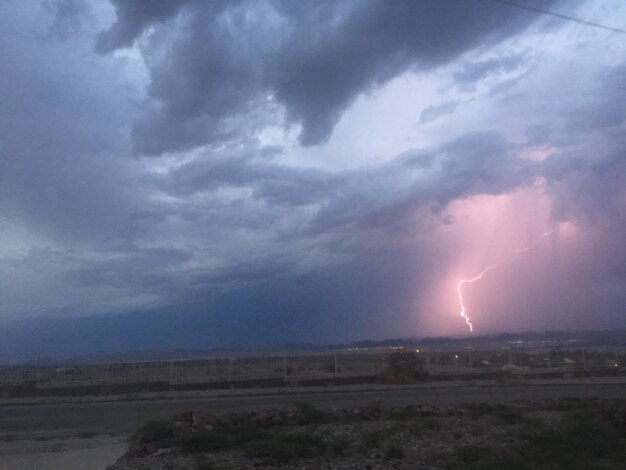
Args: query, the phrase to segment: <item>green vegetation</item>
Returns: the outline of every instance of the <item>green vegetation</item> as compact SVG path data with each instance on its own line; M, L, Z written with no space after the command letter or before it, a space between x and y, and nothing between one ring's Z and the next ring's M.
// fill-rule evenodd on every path
M251 458L258 458L263 459L272 464L281 464L297 458L312 457L324 454L326 447L326 442L320 437L314 434L308 433L297 433L293 434L275 435L265 439L253 441L249 443L245 446L246 455Z
M429 431L433 431L437 430L441 428L441 424L437 419L433 418L428 418L423 421L423 428Z
M484 470L496 468L512 470L524 470L530 468L541 470L564 469L572 470L607 469L619 469L626 468L626 438L617 426L611 411L598 409L593 411L586 410L566 412L560 425L552 426L535 422L533 427L527 429L523 436L526 444L519 448L497 449L479 445L465 446L457 449L457 459L462 466L453 467L475 470Z
M287 433L279 430L271 432L253 423L237 424L223 422L217 423L209 430L189 432L173 438L171 425L167 422L153 421L145 424L133 434L132 443L141 444L148 442L163 440L170 446L177 447L184 453L197 453L216 452L235 449L243 449L248 457L264 459L273 464L280 464L296 458L311 457L324 454L328 445L324 439L315 433L305 431L293 433ZM347 448L348 443L337 440L333 445L333 452L337 455ZM214 464L207 461L197 465L198 468L214 469L219 468Z
M424 378L423 366L423 362L419 360L415 352L405 351L400 351L392 353L388 357L388 367L379 374L378 381L385 384L411 384L415 383L419 380Z
M550 410L559 411L575 411L577 410L593 408L595 405L591 402L584 401L577 398L563 398L558 400L550 402L547 408Z
M299 413L298 423L299 425L318 424L324 424L328 422L328 418L325 412L316 408L312 405L306 402L297 402L295 405Z
M331 447L332 451L335 456L344 456L350 444L350 440L345 436L338 436L331 442Z
M267 460L276 465L284 463L302 456L306 455L302 448L299 448L286 441L276 438L257 441L253 441L246 446L246 456L250 458L259 458Z
M488 415L493 416L506 424L512 425L521 422L523 419L523 415L521 411L513 406L500 404L493 404L481 403L479 404L472 404L467 406L466 410L471 418L478 419Z
M324 450L326 446L326 443L323 438L313 433L307 432L299 432L297 433L282 435L282 439L287 442L300 446L319 449Z
M493 460L493 452L491 449L484 446L476 445L470 445L468 446L464 446L457 449L457 454L462 463L469 466L473 466L473 465L487 462L491 463Z
M363 446L366 448L375 448L380 447L383 442L385 438L385 433L379 429L374 431L367 431L363 433L361 437Z
M586 411L576 411L566 414L561 425L553 428L547 427L540 431L527 436L528 444L523 451L525 458L537 464L537 468L562 468L575 469L614 468L607 465L611 462L621 462L626 469L626 438L618 429L615 422L611 420L609 414L600 410L594 412Z
M203 432L192 433L179 438L176 441L176 445L181 448L185 452L192 453L196 453L222 450L228 448L232 445L232 442L229 435L210 431L205 431Z
M216 432L227 436L229 444L233 446L244 444L251 441L265 438L270 436L270 433L265 429L254 423L241 423L235 424L234 423L216 423L213 429Z
M396 446L390 446L385 450L384 457L387 460L399 460L404 458L404 451L402 447Z
M129 438L129 442L134 445L142 445L148 443L166 440L173 437L172 422L165 420L151 420L138 427Z
M403 407L383 411L377 406L366 409L325 412L301 402L295 413L276 410L275 414L241 414L211 420L194 428L174 428L168 421L151 421L138 428L130 439L136 456L148 455L161 448L171 447L176 449L172 454L196 459L195 470L220 470L225 467L218 454L235 450L240 458L254 459L255 466L282 465L297 459L323 459L362 458L368 460L389 461L387 466L397 465L399 460L412 461L416 458L441 463L445 469L476 470L525 470L530 468L540 470L566 469L571 470L620 470L626 467L626 402L617 400L564 400L557 402L517 406L493 404L467 405L457 410L434 407L426 409ZM431 446L435 442L446 445Z
M387 418L391 420L398 421L408 421L417 419L421 417L420 413L415 407L411 406L407 406L405 407L393 408L387 411Z
M228 423L219 423L211 431L202 431L186 434L177 438L174 444L186 452L190 453L211 452L224 450L240 446L252 441L262 440L270 437L270 433L256 425L250 424L242 424L236 425Z
M414 436L419 437L423 436L422 435L422 426L418 423L412 423L408 426L407 427L407 431Z

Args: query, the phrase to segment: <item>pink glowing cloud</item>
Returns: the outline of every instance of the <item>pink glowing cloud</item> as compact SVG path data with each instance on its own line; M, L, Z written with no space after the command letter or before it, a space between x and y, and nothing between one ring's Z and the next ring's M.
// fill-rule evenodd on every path
M529 251L530 250L545 237L553 233L553 229L549 231L545 232L538 238L536 242L529 246L512 250L510 254L504 259L496 264L486 266L479 274L471 278L458 280L457 290L460 308L460 315L465 321L469 328L469 332L473 332L473 325L467 313L462 292L462 287L466 284L471 284L481 279L490 271L498 268L508 261L512 256Z
M581 276L581 265L589 262L587 250L583 248L584 236L571 221L554 221L551 209L551 202L542 185L536 185L500 195L482 195L451 203L443 216L444 223L433 230L426 247L432 258L429 271L432 275L426 294L416 301L415 309L422 312L415 327L423 334L438 335L461 334L468 329L472 331L480 323L480 333L531 328L558 325L560 312L576 309L566 292L576 289L577 276ZM541 313L551 309L559 313L549 318ZM464 322L456 321L460 315Z

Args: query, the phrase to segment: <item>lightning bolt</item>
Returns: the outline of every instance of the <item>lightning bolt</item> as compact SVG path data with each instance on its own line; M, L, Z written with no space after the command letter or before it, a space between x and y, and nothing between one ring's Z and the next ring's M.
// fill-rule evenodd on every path
M553 233L553 229L540 235L535 242L530 245L529 246L512 250L503 260L496 264L487 266L477 275L469 279L460 279L457 285L457 290L460 308L460 315L469 327L470 332L473 332L473 325L467 313L462 292L462 287L466 284L471 284L483 278L489 271L494 270L506 263L509 259L517 254L530 251L532 249L545 237Z

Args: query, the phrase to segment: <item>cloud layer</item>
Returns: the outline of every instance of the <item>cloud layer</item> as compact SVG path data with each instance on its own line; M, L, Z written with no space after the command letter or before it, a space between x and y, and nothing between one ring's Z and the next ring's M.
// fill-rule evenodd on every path
M0 49L6 65L0 71L0 322L3 326L1 354L70 353L89 350L351 340L359 338L464 333L454 291L456 282L552 230L552 236L527 257L513 259L499 273L466 293L479 330L603 327L623 324L626 286L625 138L626 112L623 103L626 43L614 34L486 1L396 2L118 1L66 2L5 2L0 8ZM554 2L541 6L607 23L626 16L620 2Z
M301 125L299 140L304 146L324 144L344 111L360 94L369 91L408 70L425 71L445 63L467 51L501 40L523 30L535 17L516 14L486 2L471 4L454 0L435 2L396 1L391 5L383 0L326 2L302 2L296 6L291 1L261 2L199 2L195 1L149 2L134 1L115 2L117 18L114 24L97 38L97 51L108 52L131 45L150 30L150 35L142 43L143 54L149 58L151 109L135 124L134 139L137 152L151 154L183 150L203 144L232 138L233 133L248 132L274 118L268 111L274 103L281 106L286 124ZM499 64L474 65L475 71L465 70L465 77L493 66L510 67L510 59L501 59Z

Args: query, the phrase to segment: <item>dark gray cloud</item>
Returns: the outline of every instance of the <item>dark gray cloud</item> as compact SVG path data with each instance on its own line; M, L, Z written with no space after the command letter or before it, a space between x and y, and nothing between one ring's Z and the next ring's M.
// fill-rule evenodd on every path
M491 74L506 72L510 72L521 66L525 60L525 55L518 54L500 57L469 63L464 65L463 69L457 72L453 73L453 77L456 81L467 85L483 79Z
M130 46L137 37L141 35L144 29L165 21L176 15L184 4L186 0L154 0L147 3L140 0L112 0L116 10L117 19L111 27L99 35L96 44L96 49L100 52L110 52L118 48ZM215 5L220 2L210 2Z
M126 156L133 110L128 101L131 91L119 77L119 67L107 57L84 59L91 54L92 46L85 39L94 37L87 31L78 31L61 39L46 36L46 32L58 19L58 15L81 15L80 10L59 10L51 13L50 7L34 4L13 5L11 14L2 15L2 26L0 30L0 51L4 65L0 74L0 101L4 104L0 116L0 198L2 202L2 213L28 225L37 226L47 234L70 239L88 234L111 233L128 214L129 209L143 196L129 187L137 168Z
M539 49L530 57L496 47L537 18L487 2L250 2L116 2L112 24L101 24L97 3L65 1L41 6L27 1L0 4L0 53L6 66L0 69L0 308L2 353L33 348L28 333L40 339L41 352L115 348L213 345L242 342L339 341L413 333L425 313L416 306L465 254L459 240L429 239L429 234L447 223L449 205L481 195L505 195L536 184L549 200L554 222L572 221L585 236L585 249L571 256L554 254L550 281L558 287L537 301L534 327L553 326L576 311L575 325L589 325L588 309L604 327L622 316L626 280L624 191L625 163L624 65L571 57L563 59L565 71L551 68L542 79ZM300 123L303 145L322 143L357 96L373 91L400 73L432 70L444 64L432 76L450 72L440 83L456 85L493 77L497 87L503 72L521 71L515 83L483 98L455 86L468 108L485 98L485 108L458 119L460 128L442 127L414 149L400 144L401 153L337 168L308 160L301 146L286 139L273 147L257 131L270 123L282 131ZM422 123L448 113L464 114L467 108L442 92L422 111ZM142 63L132 54L111 54L115 49L137 45L150 79L144 83ZM577 285L554 281L564 271L576 274ZM163 156L159 159L134 158L132 149ZM324 157L348 160L340 152L350 143ZM381 126L399 117L389 114L377 119ZM569 74L569 63L577 64L580 75ZM529 158L540 150L544 160Z
M443 103L439 105L431 105L426 108L422 112L420 116L420 123L425 124L433 121L444 115L453 114L456 110L460 102L456 100L452 100Z
M136 148L140 153L157 154L230 138L244 126L250 131L250 114L267 105L268 100L283 105L288 121L301 124L300 142L306 146L320 144L327 140L343 112L357 96L413 67L425 70L444 63L471 49L506 38L530 24L537 17L517 14L490 2L460 2L453 0L430 2L369 0L365 2L325 2L295 6L290 2L263 3L250 1L244 3L184 2L116 2L118 18L111 28L101 34L97 43L99 51L107 51L130 45L150 25L157 29L143 49L149 60L153 106L136 125L134 134ZM508 68L508 60L503 58L498 66ZM178 14L177 22L164 22ZM161 36L171 39L164 45ZM268 120L267 115L257 126Z
M163 178L164 190L174 194L190 194L208 191L212 192L222 188L247 188L252 190L253 197L266 200L269 204L288 204L294 206L320 202L334 196L343 181L343 176L313 169L293 168L276 164L260 158L253 158L246 154L234 154L227 152L222 155L207 156L183 165Z
M55 1L47 1L43 3L44 7L50 9L53 13L54 17L50 27L50 33L53 38L66 39L78 33L84 21L89 20L91 15L90 4L87 2L76 0L59 0Z
M465 136L428 151L407 154L390 164L344 175L344 183L317 214L312 223L311 230L316 233L328 233L340 227L362 232L383 227L397 229L407 221L415 211L438 212L454 200L467 198L479 194L502 194L531 183L535 178L546 175L549 169L551 176L557 178L569 170L564 165L560 166L551 161L542 163L519 158L516 146L497 132L483 132ZM412 222L404 230L419 230Z

